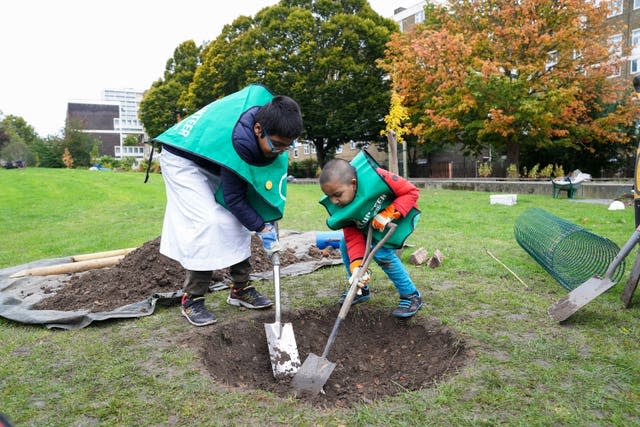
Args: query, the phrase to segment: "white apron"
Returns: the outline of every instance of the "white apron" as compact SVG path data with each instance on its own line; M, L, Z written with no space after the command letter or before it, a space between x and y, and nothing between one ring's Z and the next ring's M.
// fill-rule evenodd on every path
M207 271L225 268L249 258L251 254L251 232L247 229L227 210L216 202L214 195L220 183L220 177L212 174L191 161L163 150L160 156L162 174L165 184L167 202L161 237L160 253L179 262L186 270Z

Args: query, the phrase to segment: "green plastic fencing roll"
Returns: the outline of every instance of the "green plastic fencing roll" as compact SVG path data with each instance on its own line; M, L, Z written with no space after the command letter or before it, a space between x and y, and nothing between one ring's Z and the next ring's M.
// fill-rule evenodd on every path
M530 255L553 277L564 287L568 290L572 290L579 286L593 276L603 277L608 267L619 251L619 247L612 241L590 232L580 226L564 220L542 209L532 208L523 212L516 220L514 226L515 241ZM615 271L611 279L615 282L619 281L624 273L624 262L622 262Z

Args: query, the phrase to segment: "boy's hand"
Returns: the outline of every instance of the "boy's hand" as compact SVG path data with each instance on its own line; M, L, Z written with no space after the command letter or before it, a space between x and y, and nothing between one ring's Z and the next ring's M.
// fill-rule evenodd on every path
M281 246L278 240L275 228L272 223L265 223L263 230L257 233L258 237L262 240L263 247L269 256L274 255L272 254L281 250Z
M361 270L362 260L354 260L350 265L351 276L349 280L349 284L351 285L353 280L357 277ZM364 288L370 280L370 273L367 268L362 274L358 282L357 287Z
M378 213L373 219L371 224L373 228L379 231L383 231L387 224L393 220L401 217L401 214L395 208L392 204L391 204Z

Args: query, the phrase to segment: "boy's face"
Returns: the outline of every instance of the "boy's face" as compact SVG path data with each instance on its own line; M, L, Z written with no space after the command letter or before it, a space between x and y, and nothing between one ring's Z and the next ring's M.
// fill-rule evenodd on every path
M352 179L350 183L346 183L337 181L330 181L321 185L321 188L325 195L329 197L330 201L335 205L342 206L349 204L354 199L357 187L356 186L356 179Z
M258 141L260 149L267 158L275 158L280 154L287 151L294 141L293 139L279 136L280 135L271 135L267 134L259 123L254 124L254 132Z

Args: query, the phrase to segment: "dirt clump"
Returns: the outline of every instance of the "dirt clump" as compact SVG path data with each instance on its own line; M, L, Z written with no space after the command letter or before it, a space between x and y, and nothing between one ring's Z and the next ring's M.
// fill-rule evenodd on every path
M55 310L64 311L87 310L91 312L106 312L133 303L141 301L155 294L174 292L182 288L186 272L179 263L159 253L160 236L128 254L116 265L107 269L99 269L71 275L70 279L58 289L43 289L43 293L53 293L53 295L44 299L32 308L38 310ZM254 272L263 272L271 270L272 264L258 237L252 236L250 261ZM328 255L320 250L312 251L310 248L307 259L299 259L291 249L285 248L280 254L280 263L282 267L302 261L321 258L323 256L339 256L339 252ZM231 283L229 268L213 271L212 281Z
M352 309L343 323L327 359L337 364L324 387L324 392L311 399L300 398L314 406L329 407L334 406L349 407L355 404L370 403L388 396L433 387L436 383L456 373L474 354L465 341L449 328L436 321L418 317L408 321L395 319L385 310L368 305ZM273 313L262 313L242 321L235 320L189 331L183 338L185 342L197 347L207 369L215 380L234 388L259 389L272 392L281 397L292 396L294 392L289 380L278 381L273 377L263 323L273 323ZM321 355L339 310L337 306L283 313L283 321L292 323L301 362L311 353Z

